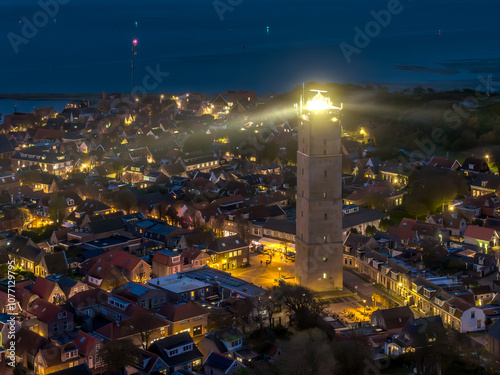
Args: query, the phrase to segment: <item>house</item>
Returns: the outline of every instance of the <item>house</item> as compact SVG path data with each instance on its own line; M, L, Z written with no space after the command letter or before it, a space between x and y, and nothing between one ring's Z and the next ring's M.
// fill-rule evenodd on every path
M73 331L74 327L74 314L62 307L46 301L40 298L35 299L26 311L27 315L33 319L24 322L23 325L27 326L35 332L38 333L44 337L53 338Z
M109 323L95 330L93 334L105 341L125 339L132 341L137 346L147 347L155 341L165 337L168 335L168 329L169 325L167 321L161 317L155 314L142 309L131 317L126 319L118 320Z
M481 278L486 276L498 269L498 260L496 259L494 254L487 254L476 252L470 261L470 258L466 259L466 273L471 276L477 278Z
M151 273L151 266L141 258L125 252L122 250L119 249L110 251L98 256L91 258L79 265L80 269L83 274L85 274L87 283L91 283L95 287L101 287L102 281L108 276L107 271L113 272L113 268L117 269L127 281L137 281L141 282L148 279Z
M420 222L415 220L404 218L401 222L398 227L388 227L387 231L389 234L396 235L401 241L405 245L417 244L423 241L437 242L441 243L442 232L437 226L427 223Z
M389 218L390 215L378 210L374 209L369 209L355 205L351 204L352 205L344 205L342 209L342 226L344 235L346 235L353 229L355 229L361 234L365 233L368 226L372 226L378 228L382 219Z
M496 361L500 361L500 320L497 320L494 324L490 326L486 333L486 343L485 347L493 356Z
M395 187L401 188L407 185L411 170L402 165L398 163L392 162L387 161L382 164L379 169L379 174L383 181L388 181Z
M469 225L464 233L464 242L468 244L475 245L483 249L486 254L493 247L497 245L499 239L499 235L494 229L476 226L477 225Z
M431 224L436 225L447 231L449 231L452 236L462 236L467 228L467 221L463 218L456 218L445 212L439 214L431 215L426 219L426 223L430 223Z
M127 319L137 314L146 312L146 310L134 303L126 299L114 294L101 289L92 289L87 291L81 292L67 300L66 306L73 311L75 316L82 322L82 326L92 330L92 322L96 317L109 321L118 321Z
M211 256L211 263L216 265L214 267L224 270L231 270L249 264L249 246L241 237L237 235L232 236L217 238L208 245L208 252Z
M380 309L372 313L371 318L371 324L377 326L386 330L401 329L405 326L408 321L413 319L413 313L408 306L403 306L387 309Z
M433 156L431 159L427 164L428 166L436 168L443 168L452 170L456 170L460 168L462 166L461 165L458 161L453 159L449 159L445 157L437 156Z
M162 360L160 356L149 351L138 348L136 354L137 362L131 366L128 366L125 370L127 374L146 375L150 375L165 374L168 370L168 365Z
M495 293L492 289L490 285L484 285L480 286L474 287L470 289L474 296L475 303L480 306L486 304L490 302L496 297L497 293Z
M171 375L174 371L183 369L188 370L197 369L202 363L202 354L198 349L189 333L185 332L163 338L154 342L148 349L152 353L159 355L162 360L167 364L168 368L166 374Z
M488 173L478 173L474 178L470 184L471 193L472 197L477 197L493 193L496 194L500 187L500 176Z
M164 305L167 300L165 291L146 284L135 282L130 282L113 289L113 293L135 303L140 306L146 309L156 309Z
M184 276L183 272L175 275L170 275L151 279L147 281L147 284L153 287L164 290L167 296L167 300L170 303L195 301L201 298L206 298L216 294L215 288L212 284L205 281L194 279Z
M294 221L281 220L277 219L268 219L262 226L262 237L257 241L261 244L271 246L272 248L284 253L289 252L295 252L295 243L296 225ZM255 225L253 234L255 234Z
M67 299L82 291L85 291L89 289L88 285L79 280L76 280L68 276L64 275L56 274L52 274L54 275L47 276L46 279L56 282L60 289L64 295L64 299Z
M59 304L65 300L66 296L62 290L56 282L47 278L37 277L30 291L34 294L38 295L41 299L55 304Z
M70 154L66 153L56 152L52 150L48 150L42 147L28 147L30 148L25 148L11 156L11 166L14 171L22 170L31 166L37 166L43 171L52 174L65 177L73 169L74 161Z
M251 349L251 345L240 331L233 327L232 328L222 329L209 333L201 340L199 341L198 346L199 350L203 353L203 358L205 359L213 352L228 356L245 364L249 364L254 359L259 356Z
M82 365L84 361L83 355L79 354L78 348L71 342L64 345L42 350L35 356L35 374L48 374Z
M80 331L73 341L73 343L77 348L80 354L83 358L89 369L96 370L105 365L99 355L100 348L102 347L103 342L96 337L88 334L82 331Z
M240 369L245 367L242 363L237 360L230 357L219 354L213 351L205 360L203 363L205 375L228 375L234 373Z
M55 273L64 273L68 267L66 256L64 251L52 254L48 254L37 246L32 240L24 236L16 235L7 246L7 253L10 260L14 260L16 265L25 270L32 272L37 276L46 276Z
M385 354L390 355L397 356L402 354L414 352L417 349L445 343L446 337L446 332L440 316L433 316L414 320L409 320L405 325L396 339L385 344Z
M181 254L177 252L172 251L168 250L161 250L154 253L152 260L152 273L157 277L161 277L175 274L181 271L182 269L183 262L181 258Z
M182 265L182 269L183 271L187 270L191 268L196 268L205 266L211 259L210 255L207 252L196 249L191 248L187 248L182 251L181 255Z
M16 332L14 340L15 347L16 363L22 362L26 368L34 369L35 358L41 350L53 347L48 338L44 337L30 329L22 327Z
M160 309L159 314L164 317L169 323L169 335L177 334L183 332L189 332L193 337L202 335L206 333L209 312L192 302L184 302L180 303L170 304L165 305Z
M343 199L345 205L352 205L362 206L366 205L379 208L383 208L385 210L391 210L402 205L403 201L404 192L395 190L391 183L388 181L382 181L355 191Z
M11 345L10 344L9 341L13 339L12 335L19 331L21 328L19 321L15 320L15 318L11 312L7 313L0 313L0 347L5 348ZM5 305L5 309L7 310L7 305Z
M476 175L480 173L489 173L490 171L487 161L483 159L471 157L467 157L464 161L462 165L461 170L464 171L465 175L468 176L472 176Z

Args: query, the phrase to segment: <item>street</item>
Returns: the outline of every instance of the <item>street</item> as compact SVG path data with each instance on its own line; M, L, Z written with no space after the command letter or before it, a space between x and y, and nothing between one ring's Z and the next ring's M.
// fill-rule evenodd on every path
M379 308L388 308L380 303L372 299L375 294L382 296L387 300L389 300L396 306L402 305L402 301L375 286L374 283L365 280L349 270L344 270L344 287L358 294L354 296L344 297L337 299L335 303L331 304L326 310L329 315L338 315L344 322L349 323L369 320L371 313ZM230 271L231 275L242 279L264 288L270 288L276 285L279 277L284 277L284 280L291 283L295 283L294 273L295 269L294 263L281 259L281 255L275 255L268 266L265 261L270 259L269 255L256 253L251 253L250 258L250 267L233 270Z

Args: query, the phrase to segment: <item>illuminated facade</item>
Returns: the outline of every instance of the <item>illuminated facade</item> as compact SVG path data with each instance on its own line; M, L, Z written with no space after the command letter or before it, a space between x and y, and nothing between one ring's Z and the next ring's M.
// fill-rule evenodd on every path
M296 277L298 282L315 290L324 290L341 289L343 284L342 265L343 248L342 241L342 213L341 180L342 167L341 154L341 130L338 118L341 108L333 106L329 100L319 92L302 110L301 121L299 128L299 134L297 160L298 164L296 238L295 242L296 250Z

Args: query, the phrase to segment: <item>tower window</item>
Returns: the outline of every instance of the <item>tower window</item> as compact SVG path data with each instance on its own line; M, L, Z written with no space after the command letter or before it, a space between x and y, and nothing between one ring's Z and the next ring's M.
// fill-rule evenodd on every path
M324 176L326 179L327 175L327 170L324 170Z
M327 278L327 274L325 273L323 273L323 279L326 279Z
M323 198L327 199L325 198L327 198L327 193L323 193Z
M303 217L303 211L301 211L301 217Z
M327 242L327 236L325 236L323 237L323 241L326 243ZM325 259L325 258L324 258ZM324 260L325 261L325 260Z
M324 140L324 146L325 144L325 147L327 142L325 138Z
M304 168L302 168L302 175L304 175Z
M324 155L326 155L326 150L324 150Z
M324 220L327 220L328 218L328 216L326 212L324 215Z

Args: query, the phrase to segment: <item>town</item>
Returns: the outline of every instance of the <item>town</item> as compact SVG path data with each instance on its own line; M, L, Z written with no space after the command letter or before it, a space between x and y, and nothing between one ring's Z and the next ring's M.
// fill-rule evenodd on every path
M0 127L0 371L4 374L167 374L360 374L497 373L500 369L500 199L500 153L497 148L498 96L493 95L481 106L469 102L470 91L436 92L419 88L394 93L367 86L307 84L280 95L260 95L252 91L228 91L212 96L196 92L135 95L103 92L99 98L68 100L61 112L47 106L3 115ZM424 129L451 107L464 112L462 129L444 123L442 133ZM398 117L389 104L397 101L407 112ZM411 127L423 127L422 133L412 133ZM350 100L362 96L362 104Z

